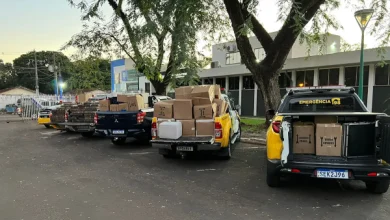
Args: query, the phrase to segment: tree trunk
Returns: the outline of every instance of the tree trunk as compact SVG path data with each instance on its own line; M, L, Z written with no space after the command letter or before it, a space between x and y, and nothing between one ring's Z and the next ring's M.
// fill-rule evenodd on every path
M150 80L150 81L154 88L156 92L156 95L166 95L166 90L168 85L165 84L164 81L152 80Z
M273 117L267 113L268 110L272 110L277 111L281 101L280 89L278 81L279 75L277 71L270 73L269 71L267 74L260 68L256 68L255 72L253 74L255 83L257 84L260 89L261 93L261 95L264 101L265 109L266 123L269 124L269 120Z

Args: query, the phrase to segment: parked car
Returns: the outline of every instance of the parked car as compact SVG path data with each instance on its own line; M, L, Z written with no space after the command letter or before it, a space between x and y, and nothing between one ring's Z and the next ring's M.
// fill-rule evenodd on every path
M222 98L227 102L228 106L227 111L222 115L218 117L215 117L214 121L215 129L214 136L194 137L183 137L183 136L176 140L159 138L158 133L157 118L154 116L152 123L152 141L151 139L152 146L159 149L159 153L166 158L179 154L184 156L189 153L200 151L206 151L216 153L224 159L230 159L232 155L232 145L240 141L241 135L240 118L236 110L240 108L238 105L233 107L228 96L223 93Z
M267 175L266 180L269 187L279 187L282 175L303 175L315 178L324 178L358 180L363 180L366 184L368 190L375 193L384 193L389 189L390 161L390 117L382 113L375 113L369 112L362 101L357 95L352 87L319 87L297 88L290 89L283 99L277 111L270 110L268 114L273 115L272 122L267 132ZM307 138L305 143L311 146L315 143L315 152L297 152L294 147L298 142L299 135L293 135L296 130L296 123L304 123L308 125L324 117L335 121L326 124L330 127L334 127L339 134L340 139L330 134L316 134L316 141ZM316 132L326 125L319 121L316 125ZM330 144L332 145L325 150L321 147Z

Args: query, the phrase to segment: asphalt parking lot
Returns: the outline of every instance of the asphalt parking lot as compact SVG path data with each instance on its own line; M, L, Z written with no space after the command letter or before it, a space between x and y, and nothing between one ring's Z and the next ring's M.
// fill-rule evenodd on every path
M263 147L258 145L238 144L230 161L219 160L215 157L201 156L185 160L177 159L165 159L149 146L130 142L127 146L116 147L108 140L97 137L89 139L83 138L78 134L61 133L51 129L47 129L32 122L0 122L0 207L1 219L22 219L26 220L61 219L199 219L389 219L390 211L390 193L382 195L373 195L365 191L365 185L361 182L320 181L313 179L292 178L285 187L275 189L267 187L265 180L265 152Z

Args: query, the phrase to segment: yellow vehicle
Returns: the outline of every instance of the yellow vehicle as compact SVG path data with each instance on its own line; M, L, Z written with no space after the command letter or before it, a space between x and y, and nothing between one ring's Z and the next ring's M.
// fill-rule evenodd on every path
M50 123L51 121L50 120L51 110L50 109L47 109L39 111L37 121L39 125L43 125L47 128L51 128Z
M280 176L291 175L298 175L316 178L358 180L365 181L368 191L375 193L383 193L387 192L390 182L390 140L390 116L383 113L374 113L369 111L352 87L337 86L290 88L282 100L277 112L271 110L267 113L273 117L267 132L267 175L266 180L269 187L279 187L281 180ZM333 133L329 132L320 137L316 132L319 125L331 127L338 125L341 129ZM298 126L303 123L311 124L314 130L308 131L307 135L295 133ZM294 148L299 144L301 146L299 151Z
M228 103L228 109L225 114L214 119L214 136L196 137L181 137L176 140L158 138L157 118L155 116L152 120L152 141L151 139L152 146L159 149L159 153L166 158L179 154L184 158L186 154L201 151L209 151L217 154L225 159L230 159L232 155L232 145L240 140L241 136L240 119L236 110L241 106L238 105L233 108L227 95L222 95L223 99Z

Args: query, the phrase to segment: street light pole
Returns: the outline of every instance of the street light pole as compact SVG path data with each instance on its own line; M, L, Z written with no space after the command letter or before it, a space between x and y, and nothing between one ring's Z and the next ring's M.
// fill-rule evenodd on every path
M39 96L39 83L38 74L37 61L36 52L34 49L34 53L35 67L35 83L36 95Z
M358 94L361 100L363 100L363 90L364 70L364 32L367 26L367 25L371 18L374 11L373 9L364 9L355 12L355 18L358 23L360 27L362 32L361 43L361 47L360 64L359 79L359 83Z

